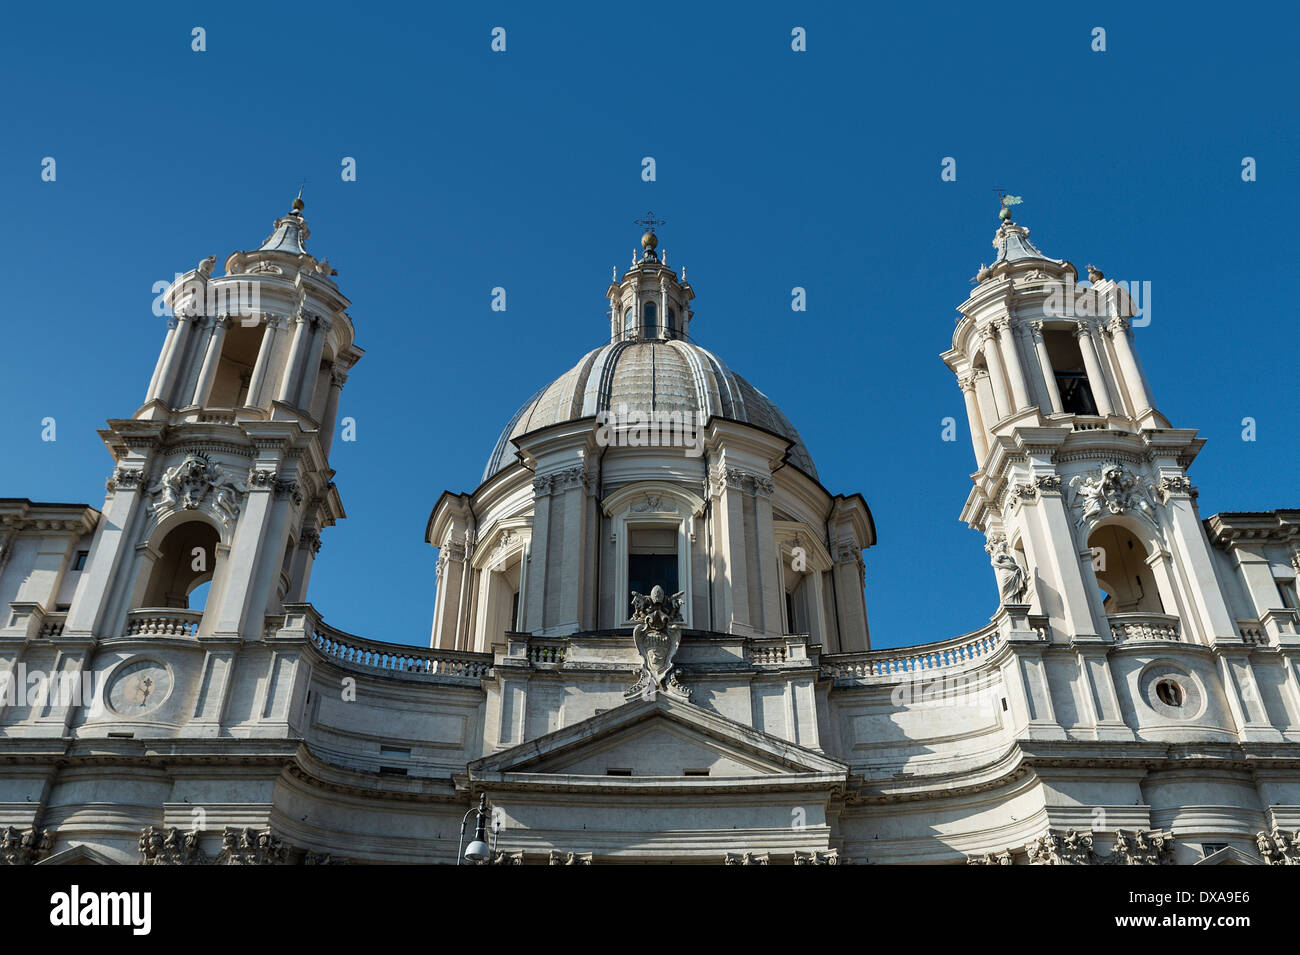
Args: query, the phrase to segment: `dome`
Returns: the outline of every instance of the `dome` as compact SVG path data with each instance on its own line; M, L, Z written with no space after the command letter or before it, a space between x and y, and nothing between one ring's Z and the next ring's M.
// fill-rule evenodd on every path
M517 460L510 439L548 426L595 415L602 410L617 410L621 404L641 412L690 412L701 422L715 416L746 423L780 435L792 442L787 462L815 479L817 474L810 456L796 429L772 401L703 348L680 339L656 341L617 341L589 353L573 368L533 396L509 421L494 448L483 475L485 481Z

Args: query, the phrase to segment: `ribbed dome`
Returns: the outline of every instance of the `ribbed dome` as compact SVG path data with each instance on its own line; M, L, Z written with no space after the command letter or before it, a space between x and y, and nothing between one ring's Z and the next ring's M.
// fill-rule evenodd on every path
M747 423L784 436L793 443L788 462L815 479L817 472L800 436L788 419L767 397L705 349L682 340L659 341L618 341L588 353L576 366L532 397L509 421L494 448L483 475L484 481L516 460L511 438L563 422L593 416L602 410L618 411L621 404L640 412L692 412L700 422L716 416Z

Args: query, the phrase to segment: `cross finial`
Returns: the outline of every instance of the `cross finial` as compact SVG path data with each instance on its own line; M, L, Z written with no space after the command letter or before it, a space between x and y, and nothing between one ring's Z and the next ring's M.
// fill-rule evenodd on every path
M656 218L652 212L648 211L644 216L633 221L634 223L644 226L648 232L654 232L655 227L665 224L665 220L661 218Z
M308 180L304 178L301 180L299 193L292 204L292 209L294 213L299 213L306 206L302 199L302 193Z

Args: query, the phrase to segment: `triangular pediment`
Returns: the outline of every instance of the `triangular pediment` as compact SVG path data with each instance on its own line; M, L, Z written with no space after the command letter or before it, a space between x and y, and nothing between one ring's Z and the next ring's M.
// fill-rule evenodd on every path
M35 863L39 865L119 865L118 861L91 847L83 844L74 844Z
M1227 846L1206 856L1193 865L1266 865L1264 861L1258 857L1249 854L1235 847Z
M712 779L797 776L846 776L848 766L823 754L764 733L697 706L662 695L653 700L634 701L565 728L477 760L469 766L471 776L524 773L550 776L605 777L615 776L650 777L707 776Z

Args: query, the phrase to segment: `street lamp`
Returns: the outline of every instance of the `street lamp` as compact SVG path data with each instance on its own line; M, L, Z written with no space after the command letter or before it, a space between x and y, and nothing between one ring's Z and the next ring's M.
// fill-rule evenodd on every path
M491 851L485 840L485 830L487 814L486 801L486 794L482 793L477 809L469 809L462 820L456 865L460 865L463 858L473 863L482 863L488 861L491 857ZM464 842L465 828L470 814L477 812L475 835L468 847L465 847L463 855L460 850Z

